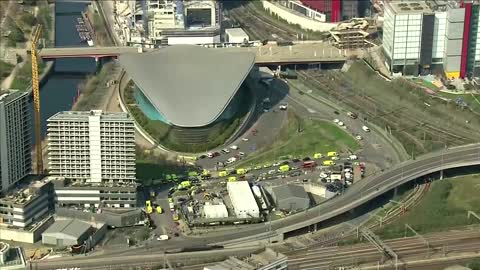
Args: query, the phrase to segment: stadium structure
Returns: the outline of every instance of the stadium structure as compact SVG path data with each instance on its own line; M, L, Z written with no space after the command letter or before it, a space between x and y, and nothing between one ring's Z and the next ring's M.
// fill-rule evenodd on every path
M198 144L210 141L224 130L228 128L233 121L242 118L254 104L253 99L254 95L253 90L255 83L259 80L258 69L255 65L255 54L248 52L235 52L219 49L212 49L194 45L173 45L151 52L139 54L123 54L118 59L128 75L134 83L133 95L136 105L149 120L167 126L168 132L158 139L160 144L167 137L174 145L189 144Z

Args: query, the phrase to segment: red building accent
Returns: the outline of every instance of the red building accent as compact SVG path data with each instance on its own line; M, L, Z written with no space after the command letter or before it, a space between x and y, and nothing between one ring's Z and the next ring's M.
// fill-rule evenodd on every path
M469 43L470 29L471 15L472 7L472 3L461 3L464 5L465 9L464 32L463 30L463 34L462 51L461 57L460 74L460 78L464 78L466 76L468 59L468 51Z
M342 0L301 0L302 4L319 12L324 13L330 13L330 21L333 22L337 22L341 20Z

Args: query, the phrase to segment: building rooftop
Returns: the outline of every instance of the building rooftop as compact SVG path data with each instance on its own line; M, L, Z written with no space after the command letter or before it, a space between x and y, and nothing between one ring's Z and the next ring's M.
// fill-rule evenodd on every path
M23 95L28 95L28 92L24 91L17 90L11 89L7 89L9 90L0 90L0 102L9 102Z
M76 239L81 236L91 228L91 225L85 222L75 219L66 219L62 220L58 220L53 223L42 235L62 234L65 236Z
M112 182L89 182L75 181L67 180L63 178L59 177L59 178L52 182L56 188L66 187L71 188L82 188L86 189L93 188L107 187L130 188L136 188L137 186L136 182L133 180L129 181L117 182L118 181Z
M290 184L285 184L287 185L283 185L275 187L274 186L272 190L277 200L280 200L293 197L302 198L308 198L308 196L304 188L301 186Z
M104 112L100 110L93 110L89 111L65 111L59 112L54 115L48 119L49 121L54 120L88 120L88 116L101 116L101 120L107 120L112 121L119 120L123 121L129 119L127 120L131 120L129 114L124 112Z
M124 54L119 57L120 62L133 80L157 111L161 113L171 124L182 127L198 127L205 126L215 121L225 109L247 76L254 65L255 55L249 52L232 52L192 45L173 45L152 52L139 54L138 53Z
M245 31L241 28L227 28L229 29L225 29L225 32L235 37L243 37L248 36Z
M401 1L403 2L395 1L387 1L385 2L391 9L396 14L416 14L429 13L433 11L430 7L425 1Z
M31 184L20 186L22 187L15 188L11 190L4 196L0 198L0 202L10 204L21 205L25 205L32 201L32 200L40 195L39 190L51 181L47 178L43 178L45 179L35 181L30 183Z
M267 248L266 250L258 254L253 254L249 257L242 260L234 257L230 257L230 258L213 266L209 266L204 268L204 270L254 270L259 269L265 266L280 260L286 260L288 258L284 255Z

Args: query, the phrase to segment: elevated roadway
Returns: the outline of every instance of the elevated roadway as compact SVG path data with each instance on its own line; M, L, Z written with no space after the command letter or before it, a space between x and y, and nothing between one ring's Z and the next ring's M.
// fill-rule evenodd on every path
M345 213L411 180L447 169L476 165L480 165L480 144L473 144L447 149L422 156L414 160L405 161L382 173L366 178L350 187L343 195L334 198L318 206L285 218L267 223L238 227L234 230L219 232L213 235L209 234L204 237L191 237L184 239L174 239L168 242L152 242L148 249L143 247L112 251L101 255L92 256L97 262L108 261L112 257L119 256L142 255L146 252L160 251L184 247L202 246L215 243L224 245L244 243L267 239L276 239L281 240L286 233L314 225ZM62 262L66 265L70 258L42 262L38 262L38 266L43 265L48 265L56 261L58 263ZM81 260L77 260L77 266L81 266ZM46 269L40 267L37 269Z
M235 47L215 48L219 50L226 50L236 52L249 51L256 54L256 64L282 64L287 63L291 64L324 63L340 63L345 61L349 55L353 55L353 52L348 52L344 50L340 50L333 47L326 43L318 43L312 44L307 43L303 44L297 44L290 46L278 46L271 44L259 47ZM112 57L116 57L122 54L129 53L141 53L138 48L132 47L65 47L61 48L43 48L40 53L40 56L45 59L70 58L76 58L89 57L93 58ZM144 53L160 49L143 49Z

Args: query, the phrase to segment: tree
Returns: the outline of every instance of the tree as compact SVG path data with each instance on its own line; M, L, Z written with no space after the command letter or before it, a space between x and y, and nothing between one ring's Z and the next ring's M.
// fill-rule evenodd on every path
M35 25L36 23L36 19L31 13L27 12L25 12L21 17L21 21L27 25L31 26L31 27Z

